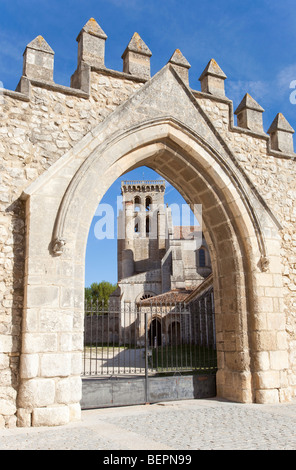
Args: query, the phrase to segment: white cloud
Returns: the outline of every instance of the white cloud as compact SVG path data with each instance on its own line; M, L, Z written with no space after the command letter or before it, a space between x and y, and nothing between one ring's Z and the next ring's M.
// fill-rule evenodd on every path
M265 81L261 80L255 81L241 81L243 80L235 81L229 80L226 85L227 88L226 93L229 98L234 102L234 106L238 106L238 105L242 100L246 93L249 93L260 105L260 101L264 101L270 92L270 82Z
M296 64L291 64L283 69L283 70L279 72L278 76L276 78L276 83L278 91L282 94L286 94L290 87L291 82L295 80L296 80Z

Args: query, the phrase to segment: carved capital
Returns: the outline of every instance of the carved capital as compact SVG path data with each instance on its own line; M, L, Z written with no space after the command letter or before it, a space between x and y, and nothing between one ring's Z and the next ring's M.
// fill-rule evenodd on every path
M270 262L267 256L261 256L259 264L260 264L260 268L262 272L267 272L269 268Z
M64 247L66 244L66 240L63 238L57 237L59 238L54 239L52 243L52 248L51 250L53 255L58 256L62 255L64 251Z

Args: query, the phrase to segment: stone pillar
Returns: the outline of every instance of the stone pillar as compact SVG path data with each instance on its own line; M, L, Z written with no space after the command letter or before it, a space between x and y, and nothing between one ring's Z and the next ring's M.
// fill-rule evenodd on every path
M71 87L79 89L89 94L90 94L90 78L91 66L101 68L105 68L105 43L107 36L99 25L95 19L91 18L82 29L77 38L78 46L78 62L77 69L71 78Z
M138 33L135 32L132 38L124 52L122 56L123 62L123 72L129 74L134 75L147 80L150 78L150 58L152 55L151 51L141 38Z
M134 273L134 261L133 248L134 228L133 205L133 201L127 201L124 203L125 219L125 232L124 249L122 253L122 277L124 278L132 276Z
M170 64L172 64L174 69L175 69L187 86L189 86L189 70L191 66L187 60L183 55L179 49L176 49L174 53L169 61Z
M96 67L105 67L105 43L107 36L99 25L95 19L91 18L82 29L77 38L78 46L78 65L83 62Z
M201 91L205 93L211 94L216 96L225 97L225 87L224 82L227 77L214 59L211 59L207 66L198 80L201 82Z
M262 115L264 111L264 109L247 93L238 107L235 112L237 116L237 123L239 127L251 130L251 131L263 133L264 132L263 127L263 119Z
M38 36L31 42L27 46L23 56L23 76L24 76L30 79L43 80L49 82L53 82L54 58L54 52L42 36Z
M294 129L290 125L283 115L279 112L268 130L268 134L270 134L271 142L271 149L288 154L294 154L294 148L293 139Z
M166 216L165 211L163 206L159 208L157 215L158 219L157 224L158 222L158 249L161 250L165 250L166 248L166 231L167 233L166 226Z

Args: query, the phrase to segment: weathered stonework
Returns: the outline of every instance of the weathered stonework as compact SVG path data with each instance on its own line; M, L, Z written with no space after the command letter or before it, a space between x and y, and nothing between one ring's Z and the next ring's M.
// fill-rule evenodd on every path
M136 35L142 57L131 47L124 56L125 72L109 71L104 64L105 32L91 19L78 37L78 63L69 88L53 83L53 51L41 36L30 43L24 54L24 72L16 91L4 90L4 102L0 107L0 426L34 426L63 424L80 417L84 271L84 256L89 227L97 205L106 191L116 179L131 168L145 164L156 170L174 185L191 204L203 204L204 232L211 255L214 280L218 366L217 383L219 396L237 401L266 403L287 401L296 394L296 224L295 157L292 138L293 129L280 114L270 126L269 135L261 131L262 112L248 97L239 109L243 114L239 122L240 127L234 125L232 102L224 95L225 74L213 60L201 76L202 91L191 90L188 80L189 65L180 51L176 51L167 65L150 79L150 54Z

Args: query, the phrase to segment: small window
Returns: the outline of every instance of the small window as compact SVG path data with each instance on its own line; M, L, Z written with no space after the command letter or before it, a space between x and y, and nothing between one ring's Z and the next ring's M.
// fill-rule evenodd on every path
M206 258L205 251L204 249L200 249L199 252L199 267L205 267L206 265Z
M145 205L146 211L150 211L151 209L151 207L152 201L150 197L147 197L145 203Z
M141 300L145 300L153 297L153 294L143 294L141 298L139 299Z
M138 211L136 212L140 211L141 200L139 196L136 196L134 200L134 211Z
M150 231L150 217L146 217L146 235L149 235Z

